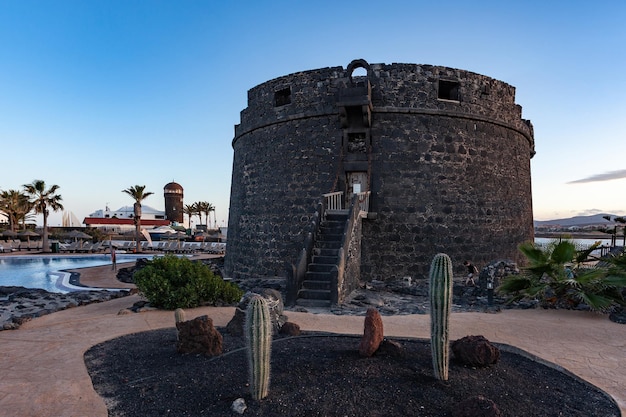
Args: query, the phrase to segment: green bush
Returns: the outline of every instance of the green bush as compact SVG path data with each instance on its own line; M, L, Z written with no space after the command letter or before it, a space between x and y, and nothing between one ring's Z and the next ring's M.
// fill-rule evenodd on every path
M203 304L221 301L229 304L238 302L244 293L235 285L225 281L220 277L213 274L209 267L199 262L193 262L187 258L170 255L149 260L145 267L135 272L134 279L138 289L155 307L173 310L177 308L192 308Z
M514 295L511 301L527 298L537 299L547 306L562 306L575 307L582 302L586 304L594 311L610 311L617 306L626 304L621 292L626 286L626 256L602 258L602 262L596 264L597 259L590 254L599 246L599 242L584 250L578 250L573 241L563 240L542 247L532 242L522 243L518 249L526 256L528 264L520 275L512 275L506 278L498 289L501 293Z

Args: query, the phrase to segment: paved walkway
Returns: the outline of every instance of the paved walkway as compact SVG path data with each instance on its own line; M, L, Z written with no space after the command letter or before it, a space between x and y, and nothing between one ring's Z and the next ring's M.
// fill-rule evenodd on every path
M136 295L106 302L63 311L41 317L24 324L19 330L0 332L0 416L75 417L107 417L107 410L103 400L95 393L83 361L83 353L95 344L126 334L174 326L173 312L155 311L134 314L118 315L119 310L129 307L139 299ZM586 312L531 310L507 310L497 314L473 313L454 313L451 318L451 338L455 339L472 334L480 334L492 341L510 344L559 365L609 393L618 403L624 416L626 416L626 326L611 322L607 317ZM354 334L362 334L364 317L286 312L290 320L299 324L302 329ZM425 315L383 316L385 336L429 338L429 317ZM225 326L235 312L233 307L216 308L206 307L186 311L189 318L205 314L209 315L217 326ZM100 286L113 284L109 267L91 268L81 280Z

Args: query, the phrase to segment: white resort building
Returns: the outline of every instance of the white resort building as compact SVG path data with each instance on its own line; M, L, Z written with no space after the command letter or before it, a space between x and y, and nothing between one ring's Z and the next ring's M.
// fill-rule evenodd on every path
M84 219L83 222L87 227L93 227L108 232L122 233L135 229L134 216L134 211L133 206L124 206L112 212L107 206L104 210L101 209L94 212ZM158 210L146 205L142 205L141 220L142 228L148 229L161 226L169 226L172 222L166 218L165 211Z

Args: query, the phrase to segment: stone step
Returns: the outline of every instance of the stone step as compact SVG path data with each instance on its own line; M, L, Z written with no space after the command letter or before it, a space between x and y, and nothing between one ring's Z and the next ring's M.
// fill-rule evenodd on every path
M343 240L343 235L341 234L322 234L318 235L318 240L321 241L337 241L341 242L342 238Z
M331 279L330 273L328 272L307 271L305 275L305 279L309 280L322 281L330 281Z
M339 229L343 230L347 221L347 219L345 220L339 220L325 221L321 222L319 227L322 228L335 229Z
M316 240L315 245L316 248L323 249L329 249L338 250L341 246L342 241L324 241Z
M344 221L348 218L349 212L349 210L327 210L326 213L325 220L327 221L331 220L340 221Z
M302 282L303 289L318 290L326 290L330 291L330 287L331 283L330 280L325 281L313 280L306 280Z
M330 290L314 289L309 289L303 288L298 291L298 299L309 299L322 300L326 300L330 301Z
M328 256L326 255L313 255L312 260L312 264L327 264L336 265L338 260L337 258L339 253L335 253L333 257L333 255Z
M343 235L344 229L343 224L342 226L334 227L327 227L321 226L319 235L332 234L334 234Z
M314 251L315 255L313 256L325 257L323 258L330 257L331 257L337 260L339 252L339 250L334 248L315 248Z
M337 265L330 263L310 263L307 267L307 271L314 272L329 272Z
M332 306L330 300L305 299L301 299L296 300L296 305L303 307L318 307L323 308Z

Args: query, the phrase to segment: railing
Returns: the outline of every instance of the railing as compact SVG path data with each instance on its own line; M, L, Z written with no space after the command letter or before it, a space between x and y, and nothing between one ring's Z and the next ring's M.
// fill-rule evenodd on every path
M341 191L338 192L328 193L323 195L325 203L325 210L343 210L343 197L344 193Z
M365 191L367 192L363 192L357 193L357 201L358 207L360 211L360 215L363 217L366 217L368 212L369 212L370 202L370 198L371 192L369 191Z
M323 195L325 203L325 208L328 210L342 210L344 206L344 193L341 191L337 192L329 193ZM364 192L355 193L357 197L357 202L359 211L361 216L366 215L369 211L370 201L370 197L371 193L369 190Z

